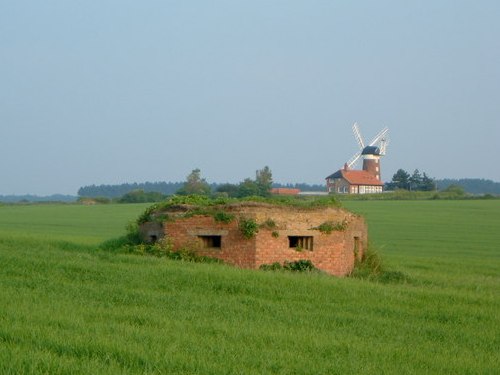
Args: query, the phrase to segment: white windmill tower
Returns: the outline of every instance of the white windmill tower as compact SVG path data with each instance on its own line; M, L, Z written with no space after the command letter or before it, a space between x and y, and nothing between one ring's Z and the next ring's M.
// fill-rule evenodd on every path
M354 123L352 128L355 137L360 149L345 165L346 169L352 169L357 163L362 156L363 160L363 170L368 172L373 175L380 181L380 157L385 155L389 140L387 127L383 128L371 141L368 145L366 145L361 135L358 124Z

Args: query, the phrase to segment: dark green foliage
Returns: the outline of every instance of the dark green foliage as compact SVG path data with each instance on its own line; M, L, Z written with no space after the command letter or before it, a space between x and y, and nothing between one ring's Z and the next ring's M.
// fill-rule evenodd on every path
M227 213L222 211L218 211L220 212L215 212L213 215L214 219L218 222L229 223L234 220L235 216L232 214Z
M355 259L355 266L353 271L351 274L352 277L367 279L372 279L376 278L382 274L383 272L382 260L378 253L370 247L364 252L362 259Z
M235 184L234 184L227 183L219 185L215 190L217 194L222 194L227 197L237 197L239 192L239 186Z
M410 174L404 170L402 169L398 169L396 173L393 176L391 182L386 184L386 189L388 190L403 189L409 189L409 184Z
M136 190L142 190L146 192L158 192L167 195L172 195L183 186L183 182L147 182L143 183L126 183L118 185L92 185L80 187L78 191L78 196L94 198L100 196L112 199L121 197L130 192Z
M400 168L393 176L391 182L387 183L385 189L390 190L403 189L411 191L432 191L436 190L436 183L432 178L428 177L426 173L421 174L419 170L416 168L412 175Z
M427 175L424 171L420 184L418 185L421 191L434 191L438 188L437 187L435 180L427 176Z
M279 232L275 231L272 232L272 237L277 238L279 237Z
M490 194L485 194L481 196L480 195L480 199L496 199L496 197L494 195Z
M263 169L259 170L256 171L256 177L255 181L258 188L258 195L261 196L268 196L270 195L270 191L272 187L272 173L269 167L265 166Z
M316 227L312 229L316 229L323 233L330 234L334 229L334 223L330 221L329 222L325 222Z
M256 176L255 180L248 178L245 179L237 185L227 183L218 186L215 190L218 194L223 194L228 197L235 198L240 198L254 196L266 197L270 195L270 190L272 186L272 173L268 166L256 171Z
M284 271L285 270L296 272L308 272L319 271L313 264L310 260L300 260L296 261L285 261L283 267Z
M495 182L491 180L474 178L465 178L461 179L446 179L436 180L437 188L442 191L451 185L457 185L462 186L464 190L468 193L473 194L485 194L500 195L500 182Z
M187 177L183 187L178 190L175 194L184 195L209 195L211 191L211 188L204 178L201 177L201 173L200 169L194 169Z
M146 192L140 189L139 190L135 190L125 194L120 198L118 199L118 203L145 203L158 202L162 201L168 197L162 193L156 192Z
M242 182L238 185L238 189L236 197L240 198L247 197L256 196L260 196L260 189L256 182L248 178Z
M241 232L245 238L249 239L253 237L257 234L259 230L259 226L254 219L250 218L241 218L239 224L239 228Z
M260 270L269 271L276 271L283 270L283 266L278 262L275 262L271 264L262 264L259 268Z
M265 271L280 271L303 272L320 272L313 264L310 260L300 260L296 261L284 261L283 265L277 262L270 264L263 264L258 268Z
M377 251L373 250L370 246L365 252L361 260L357 259L355 261L355 266L350 276L351 277L382 283L407 283L411 281L408 275L400 271L386 270L384 266L381 258Z
M118 198L131 191L141 189L147 192L153 191L168 195L174 195L184 184L184 182L145 182L143 183L127 183L116 185L91 185L80 187L78 191L78 196L83 197L106 197L111 199ZM0 196L0 201L11 202L16 202L22 199L30 201L37 201L41 200L52 201L75 201L75 196L66 196L56 195L48 197L41 197L29 195L25 196ZM312 185L304 183L287 184L273 183L273 187L297 188L303 191L325 191L325 185ZM213 183L211 185L214 191L218 192L225 193L230 197L237 197L238 184L231 184L225 183L221 184ZM497 192L500 193L500 191L497 187Z
M137 222L139 225L149 221L152 221L152 215L150 215L158 209L158 205L154 205L149 207L138 217Z

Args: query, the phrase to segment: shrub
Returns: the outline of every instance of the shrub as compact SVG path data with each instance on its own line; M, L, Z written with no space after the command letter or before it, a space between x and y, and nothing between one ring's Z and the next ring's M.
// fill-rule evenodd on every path
M347 220L344 220L341 222L336 223L332 221L328 221L321 224L318 227L312 228L318 230L323 233L327 234L331 234L334 231L343 231L347 228L348 222L347 224Z
M299 261L288 262L290 261L285 261L283 267L286 271L287 270L295 272L307 272L318 271L317 269L310 260L297 260Z
M406 283L411 281L410 277L402 272L398 271L389 271L384 269L381 257L379 255L376 251L370 248L365 253L361 260L356 259L354 268L352 272L349 276L356 278L383 283L385 284L390 283Z
M383 271L382 263L382 259L376 251L369 247L364 253L361 259L356 258L354 268L350 276L358 278L366 279L370 279L378 277Z
M261 270L267 271L271 271L282 270L283 268L283 267L279 262L275 262L271 264L263 264L258 268Z
M221 211L213 214L214 219L218 222L229 223L235 219L234 215Z
M244 237L248 239L254 237L259 230L259 227L255 220L251 218L246 219L242 218L239 223L239 228Z
M310 260L299 260L297 261L285 261L282 266L279 262L275 262L271 264L263 264L258 268L265 271L280 271L303 272L320 272L313 264Z

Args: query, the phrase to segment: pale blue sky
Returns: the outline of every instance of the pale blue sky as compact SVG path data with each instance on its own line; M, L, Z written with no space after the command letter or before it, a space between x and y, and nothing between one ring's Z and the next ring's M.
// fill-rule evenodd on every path
M437 178L481 177L500 181L500 169L496 160L500 129L500 1L235 1L66 1L0 1L0 194L75 194L80 185L130 182L183 180L192 169L200 168L209 182L236 182L254 175L256 169L269 165L277 182L321 183L358 150L350 127L357 120L366 139L375 135L383 126L390 126L391 142L382 164L382 178L388 181L399 167L411 171L418 168Z

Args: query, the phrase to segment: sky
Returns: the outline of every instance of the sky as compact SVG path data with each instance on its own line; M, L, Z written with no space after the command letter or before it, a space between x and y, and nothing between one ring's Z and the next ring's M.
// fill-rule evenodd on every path
M276 182L324 183L324 178L339 169L359 149L350 128L356 121L367 141L386 125L389 129L391 142L381 162L382 180L389 181L398 168L423 171L433 178L482 178L500 181L500 169L495 158L500 135L500 1L461 0L397 1L297 1L293 0L135 1L118 0L56 1L0 0L0 194L75 194L80 186L152 181L182 181L196 167L209 182L240 182L268 164Z

